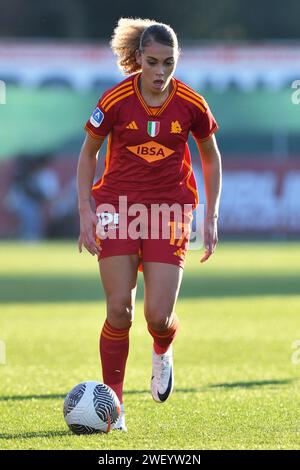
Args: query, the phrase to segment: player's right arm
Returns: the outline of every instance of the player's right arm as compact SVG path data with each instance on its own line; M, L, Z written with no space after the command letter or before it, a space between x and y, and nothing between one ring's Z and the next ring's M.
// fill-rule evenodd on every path
M98 219L91 206L91 191L94 179L98 152L106 137L93 138L88 132L87 134L80 152L77 170L77 182L78 204L80 219L80 234L78 242L79 252L82 253L82 244L93 255L100 253L101 248L96 244L95 235Z
M77 172L77 186L80 221L80 234L78 242L79 251L82 252L82 244L92 255L99 254L101 250L100 246L96 242L96 228L98 219L91 206L91 193L95 174L97 158L97 154L107 135L112 131L115 119L114 106L113 107L115 95L113 91L109 90L102 95L99 100L96 107L85 125L87 133L80 153Z

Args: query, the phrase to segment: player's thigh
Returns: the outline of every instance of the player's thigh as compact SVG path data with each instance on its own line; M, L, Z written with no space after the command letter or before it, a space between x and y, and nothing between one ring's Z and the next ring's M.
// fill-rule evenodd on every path
M108 257L99 260L99 264L100 274L106 298L107 306L107 314L108 318L113 323L121 317L132 314L133 316L133 308L135 300L137 282L137 278L139 259L138 255L120 255ZM115 324L113 324L116 328L121 327Z
M144 311L146 319L153 327L158 329L168 327L172 320L172 314L174 310L181 284L183 273L183 269L179 266L174 264L151 262L143 262L144 286Z

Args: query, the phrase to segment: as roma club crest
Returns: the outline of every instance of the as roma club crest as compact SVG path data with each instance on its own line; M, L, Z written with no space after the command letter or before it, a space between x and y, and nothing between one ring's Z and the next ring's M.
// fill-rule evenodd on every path
M160 128L160 122L156 121L148 121L147 126L147 131L149 136L151 137L155 137L159 134Z

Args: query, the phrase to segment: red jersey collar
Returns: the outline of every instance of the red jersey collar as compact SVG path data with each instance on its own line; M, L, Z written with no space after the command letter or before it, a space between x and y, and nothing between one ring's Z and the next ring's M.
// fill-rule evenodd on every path
M165 101L161 106L158 112L155 115L151 110L151 106L148 106L143 97L139 89L138 85L138 81L141 75L141 71L135 75L133 82L135 92L141 104L147 113L148 115L157 117L161 115L162 113L168 105L174 96L177 90L177 84L176 80L172 76L171 83L172 81L173 88L167 99Z

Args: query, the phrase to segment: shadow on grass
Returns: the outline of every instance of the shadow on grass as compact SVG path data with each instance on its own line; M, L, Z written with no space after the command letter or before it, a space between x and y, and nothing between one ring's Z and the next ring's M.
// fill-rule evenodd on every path
M250 388L276 385L274 386L281 385L287 385L292 383L296 381L298 379L283 379L281 380L270 380L256 381L242 382L224 383L216 384L212 384L206 387L207 389L218 388L230 388L228 389L235 388Z
M0 276L0 303L32 303L45 302L49 303L64 302L92 302L104 300L103 290L100 281L97 277L86 277L22 276L8 277ZM212 276L198 275L192 275L187 272L184 276L179 298L212 298L274 295L287 296L300 294L299 276L295 274L281 276L277 274L267 275L263 274L247 275L225 273L221 275L216 273ZM137 299L143 299L143 280L140 275L138 286Z
M216 384L211 384L206 386L194 388L178 388L174 389L173 393L176 394L198 393L202 392L211 391L211 389L224 388L222 389L229 388L227 389L236 388L252 388L254 387L286 385L293 383L299 379L293 378L288 378L290 379L253 381L243 382L224 383ZM67 394L67 392L64 394L53 394L31 395L22 395L0 396L0 401L13 401L36 400L43 400L60 399L64 400ZM137 395L148 394L150 393L149 389L143 389L141 390L125 390L123 395Z
M18 401L41 400L45 400L60 399L64 400L67 394L67 392L64 394L55 394L33 395L22 395L0 396L0 401ZM185 388L183 389L178 389L174 390L174 393L198 393L204 390L200 388L191 388L187 389ZM149 394L150 392L148 388L143 390L130 390L124 391L124 395L132 395Z
M0 440L23 439L44 438L62 437L64 436L71 435L75 435L70 431L45 431L41 432L28 432L16 434L0 434Z
M67 393L65 394L58 394L38 395L24 395L4 396L0 396L0 401L15 401L34 400L42 400L47 399L45 400L52 399L63 399L66 397Z

